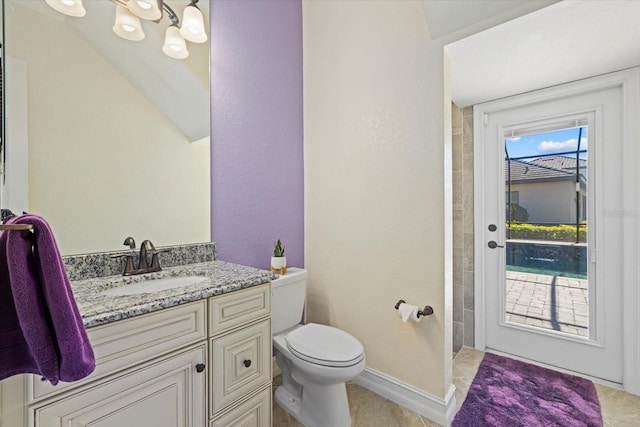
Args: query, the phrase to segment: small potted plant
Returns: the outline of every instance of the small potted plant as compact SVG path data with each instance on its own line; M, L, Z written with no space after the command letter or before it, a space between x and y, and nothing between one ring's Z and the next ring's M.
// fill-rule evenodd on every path
M274 248L273 255L271 258L271 271L280 274L285 274L287 270L286 265L285 246L279 238L274 244Z

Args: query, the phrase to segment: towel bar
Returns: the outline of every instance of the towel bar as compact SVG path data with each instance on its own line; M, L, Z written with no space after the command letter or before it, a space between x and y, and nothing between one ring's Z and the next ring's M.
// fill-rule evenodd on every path
M0 231L5 230L13 231L17 230L18 231L33 230L34 226L31 224L0 224ZM2 209L0 216L2 221L9 217L14 216L13 212L8 209Z
M2 224L4 225L0 225L0 230L18 231L33 230L34 228L32 224Z

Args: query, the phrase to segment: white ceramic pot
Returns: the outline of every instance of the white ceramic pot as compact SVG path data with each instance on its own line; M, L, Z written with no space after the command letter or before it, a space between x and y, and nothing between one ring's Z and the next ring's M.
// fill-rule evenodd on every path
M282 274L286 273L286 256L282 257L278 257L272 256L271 259L271 270L272 272L276 272L280 274Z

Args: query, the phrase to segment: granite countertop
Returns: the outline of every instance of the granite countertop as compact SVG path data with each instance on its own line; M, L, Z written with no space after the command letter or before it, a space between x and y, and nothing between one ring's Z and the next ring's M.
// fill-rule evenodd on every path
M166 268L159 272L132 276L123 276L119 275L72 281L71 283L76 302L83 319L84 326L88 328L143 314L258 285L269 282L278 277L274 274L268 271L217 260ZM187 286L162 291L148 292L130 295L108 295L101 293L108 289L138 282L177 276L203 276L203 281Z

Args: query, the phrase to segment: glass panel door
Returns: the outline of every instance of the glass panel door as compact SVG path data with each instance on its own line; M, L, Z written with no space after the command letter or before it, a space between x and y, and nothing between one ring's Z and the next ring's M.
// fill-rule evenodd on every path
M621 165L624 158L620 85L593 86L601 77L474 106L474 154L475 244L477 292L479 304L479 340L486 348L618 383L622 380L622 324L624 236L624 224L607 213L624 205L624 184Z
M585 337L589 337L589 297L587 229L588 163L587 125L556 129L544 132L509 131L504 140L505 200L505 320L521 325Z

